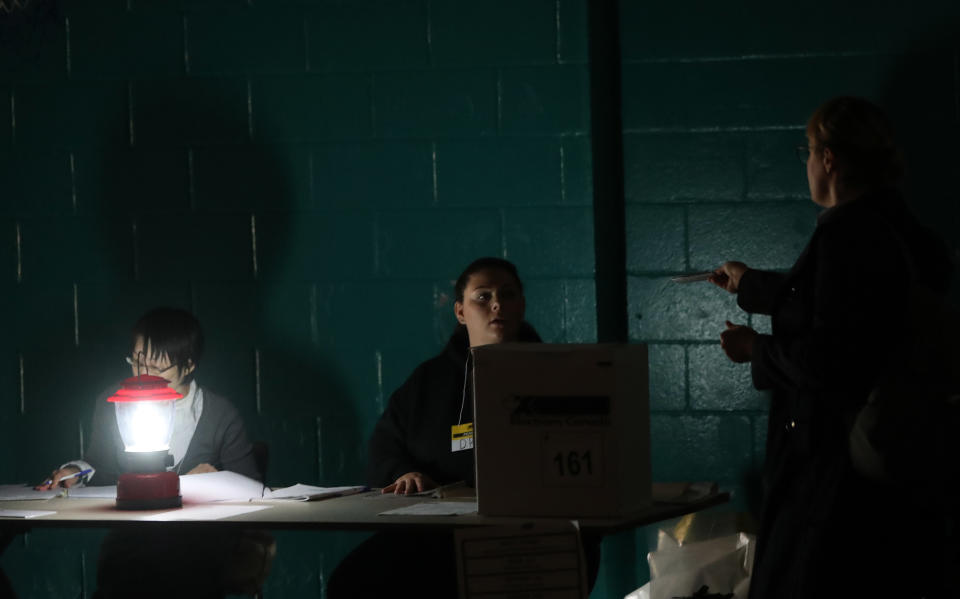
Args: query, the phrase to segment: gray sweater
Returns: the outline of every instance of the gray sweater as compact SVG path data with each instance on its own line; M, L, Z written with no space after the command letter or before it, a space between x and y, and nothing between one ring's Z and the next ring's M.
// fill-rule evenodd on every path
M195 430L178 470L183 475L201 463L208 463L220 470L229 470L257 480L261 478L253 457L252 448L239 413L228 400L203 388L203 408ZM114 406L105 400L111 393L104 393L98 398L95 409L91 439L84 459L96 470L88 484L99 485L114 485L122 469L124 447L117 424Z

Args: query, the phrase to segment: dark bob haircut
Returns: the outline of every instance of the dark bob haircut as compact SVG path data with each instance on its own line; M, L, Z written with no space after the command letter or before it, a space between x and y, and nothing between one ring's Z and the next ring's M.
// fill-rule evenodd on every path
M166 307L158 307L144 314L133 327L130 350L132 355L138 338L143 338L144 347L149 345L150 354L147 358L156 359L164 355L169 358L171 365L176 365L181 372L193 364L195 370L184 378L185 382L193 382L203 349L204 341L202 330L198 321L191 313L182 309Z
M455 284L455 298L457 302L463 302L464 297L464 293L470 277L481 270L490 269L500 270L509 274L515 279L521 293L523 292L523 285L515 265L509 261L502 258L494 257L482 257L471 262L460 275Z

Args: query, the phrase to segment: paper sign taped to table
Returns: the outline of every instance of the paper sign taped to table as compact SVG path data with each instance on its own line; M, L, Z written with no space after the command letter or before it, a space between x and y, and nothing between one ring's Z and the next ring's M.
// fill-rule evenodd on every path
M496 596L532 596L562 599L582 599L587 597L586 570L578 527L572 522L558 524L505 527L486 527L464 528L455 530L455 539L460 597L466 599Z

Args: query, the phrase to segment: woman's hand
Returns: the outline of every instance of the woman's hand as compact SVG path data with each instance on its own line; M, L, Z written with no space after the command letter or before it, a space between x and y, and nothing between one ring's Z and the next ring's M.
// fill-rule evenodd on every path
M43 491L53 489L58 487L60 483L60 479L67 476L81 471L77 466L68 465L68 466L53 471L49 477L42 483L35 486L33 490ZM78 483L82 477L74 477L63 481L63 486L68 488Z
M201 463L196 466L187 473L187 475L204 473L217 472L218 470L213 466L207 463Z
M438 485L428 476L419 472L410 472L401 476L392 484L382 489L381 494L392 493L400 495L407 495L435 488Z
M716 285L725 289L731 293L738 293L740 282L742 275L749 269L743 262L730 261L725 263L715 271L708 280Z
M754 341L757 334L754 330L746 326L734 324L726 320L727 329L721 333L721 348L723 348L726 354L733 362L738 363L748 362L752 360Z

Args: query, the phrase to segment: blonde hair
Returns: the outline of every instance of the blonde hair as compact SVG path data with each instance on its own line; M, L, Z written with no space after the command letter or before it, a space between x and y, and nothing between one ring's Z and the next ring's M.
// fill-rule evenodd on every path
M895 143L892 126L883 111L876 105L864 98L842 96L829 99L817 109L808 122L806 131L817 152L827 146L837 158L840 175L849 183L862 184L893 184L902 177L904 169L902 153Z

